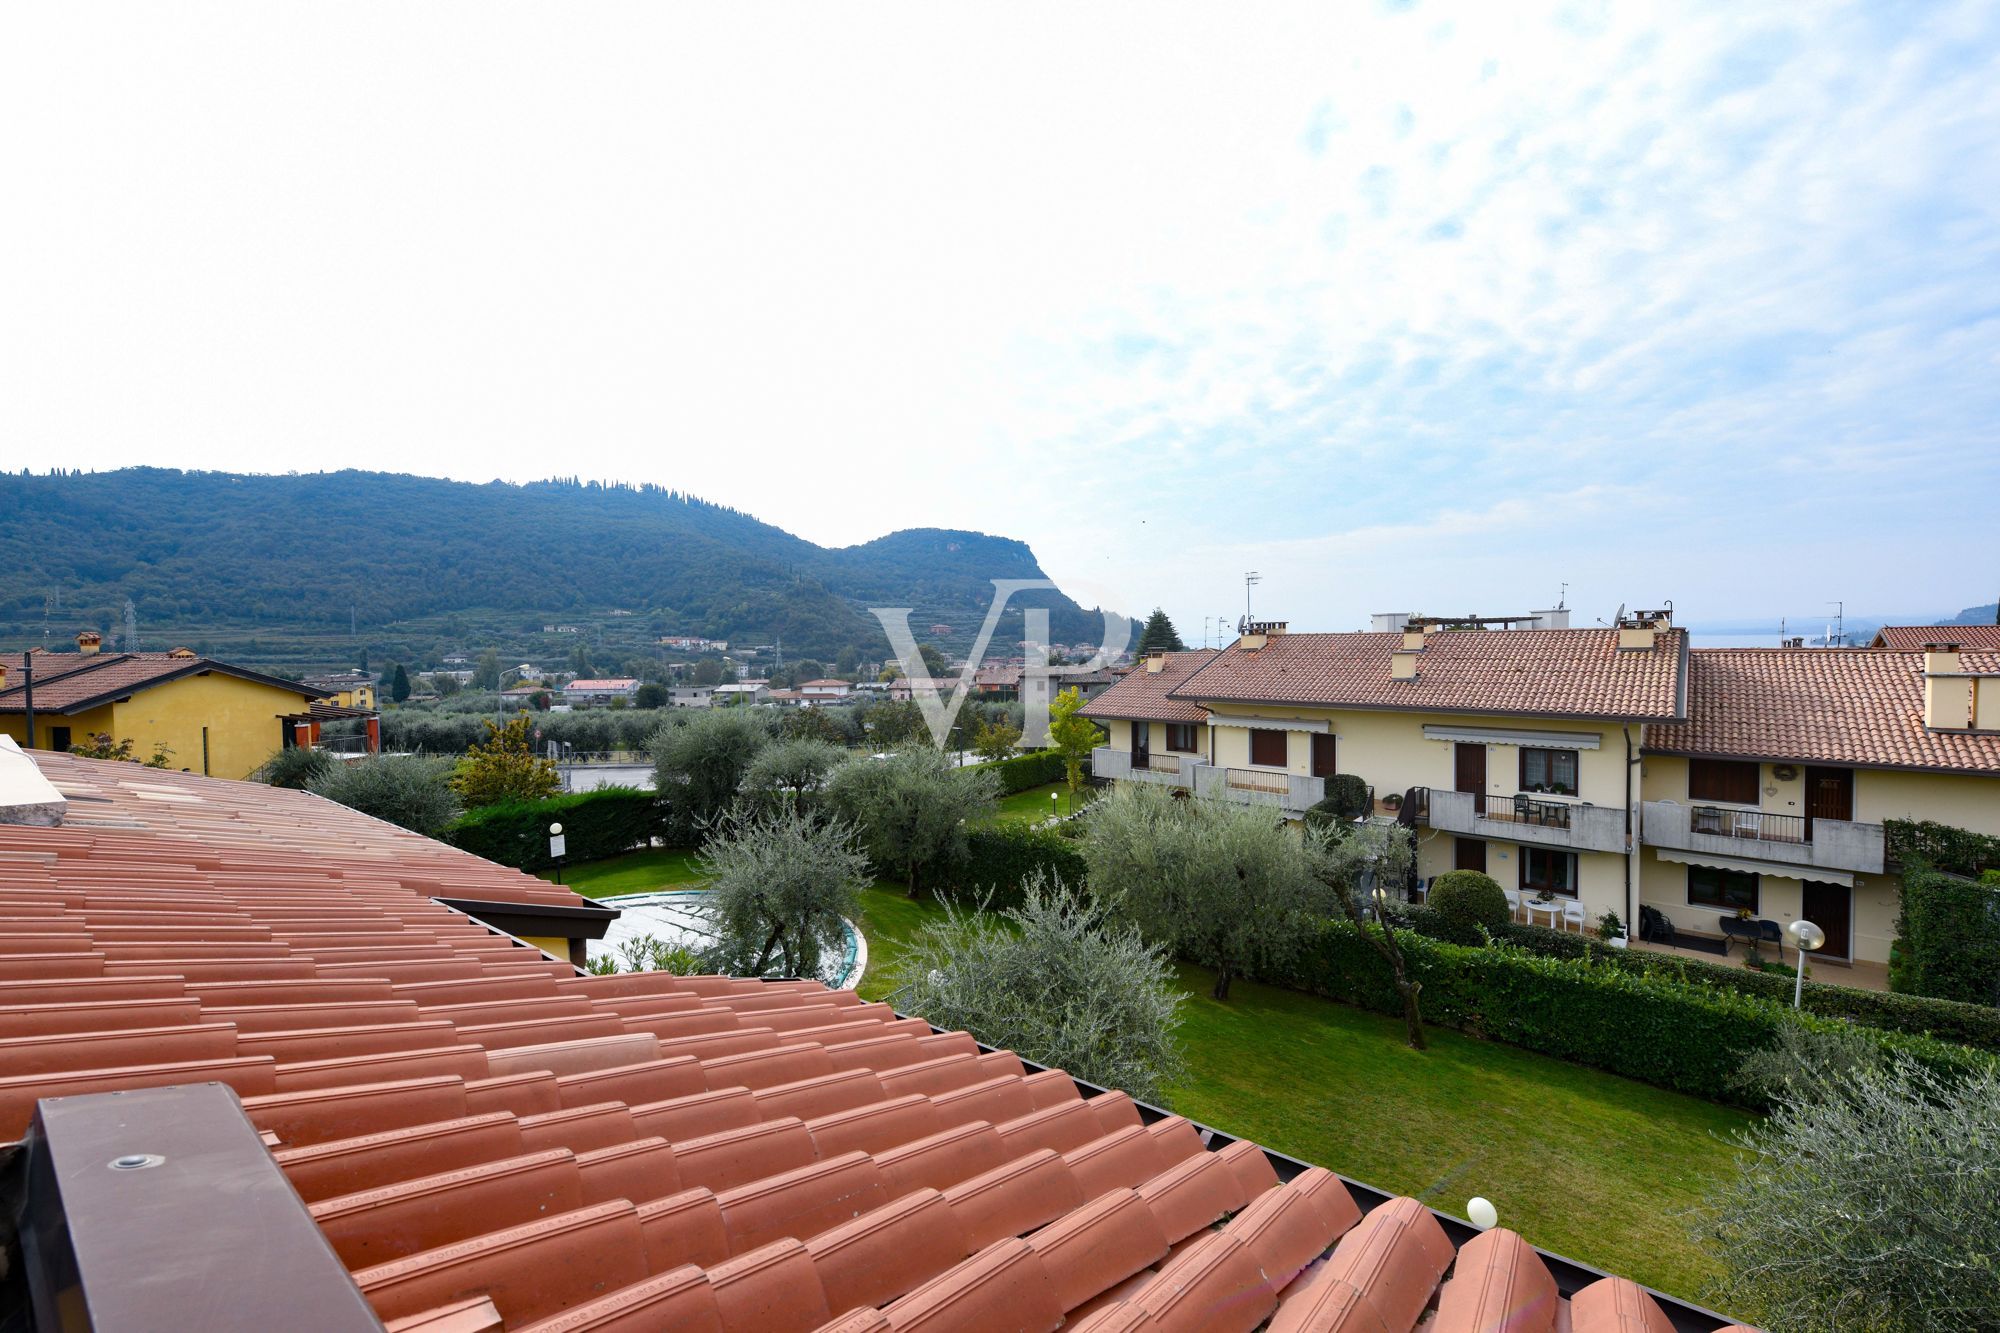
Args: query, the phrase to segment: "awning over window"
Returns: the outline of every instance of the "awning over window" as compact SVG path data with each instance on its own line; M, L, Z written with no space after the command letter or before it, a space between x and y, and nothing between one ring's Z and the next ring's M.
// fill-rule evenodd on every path
M1330 722L1324 719L1310 719L1244 716L1211 712L1207 722L1211 725L1271 729L1315 733L1324 733L1331 730Z
M1854 881L1850 872L1678 849L1654 848L1659 860L1739 872L1835 884L1852 888Z
M1554 731L1455 726L1426 724L1423 729L1427 740L1586 750L1601 749L1601 739L1599 733L1577 733Z

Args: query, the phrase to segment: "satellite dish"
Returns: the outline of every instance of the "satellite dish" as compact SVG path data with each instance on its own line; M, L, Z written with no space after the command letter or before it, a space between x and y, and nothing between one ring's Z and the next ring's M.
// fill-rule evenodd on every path
M1626 617L1626 604L1621 601L1615 614L1613 622L1614 626L1621 624Z

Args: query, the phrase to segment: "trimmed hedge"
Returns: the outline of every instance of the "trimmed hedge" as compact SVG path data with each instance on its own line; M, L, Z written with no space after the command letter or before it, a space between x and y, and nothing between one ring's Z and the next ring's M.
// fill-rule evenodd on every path
M1543 957L1572 960L1588 959L1637 974L1732 991L1790 1006L1794 984L1789 968L1781 973L1753 971L1738 964L1714 963L1637 949L1614 949L1588 936L1541 927L1508 923L1490 932L1495 940ZM1812 981L1809 976L1803 991L1803 1009L1821 1016L1844 1019L1887 1031L1932 1037L2000 1053L2000 1008L1933 998L1877 992ZM1401 906L1399 913L1411 930L1437 941L1464 944L1428 907Z
M1939 822L1890 819L1884 821L1887 858L1893 863L1908 866L1934 867L1965 876L1976 876L1989 869L2000 869L2000 838L1974 832Z
M1061 755L1053 750L1042 750L1014 756L1007 759L971 766L996 773L1000 781L1002 793L1008 795L1064 780L1065 768Z
M941 876L934 896L971 907L984 903L996 912L1021 905L1021 882L1039 871L1058 875L1071 886L1084 885L1088 868L1076 841L1057 832L1010 822L968 829L965 854Z
M614 855L645 845L665 831L666 809L652 792L631 788L607 787L537 801L497 804L472 810L442 832L443 841L493 861L532 872L554 865L548 854L548 824L563 823L568 862L584 862Z
M1509 946L1462 947L1405 931L1398 935L1410 976L1421 983L1421 1004L1426 1021L1707 1099L1755 1106L1755 1095L1738 1082L1743 1057L1772 1044L1781 1023L1832 1024L1816 1014L1795 1020L1784 1005L1738 991L1679 982L1593 960L1540 957ZM1349 921L1329 921L1321 927L1289 974L1273 981L1398 1016L1403 1011L1385 961ZM1882 1044L1946 1075L1990 1064L1992 1056L1926 1037L1862 1027Z
M1921 864L1905 865L1898 933L1902 954L1893 979L1915 995L1982 1005L2000 1004L2000 872L1989 872L1978 882Z
M1495 929L1509 921L1511 912L1505 893L1497 881L1482 872L1467 870L1452 870L1436 877L1427 896L1427 905L1453 934L1451 938L1462 944L1479 944L1478 930Z

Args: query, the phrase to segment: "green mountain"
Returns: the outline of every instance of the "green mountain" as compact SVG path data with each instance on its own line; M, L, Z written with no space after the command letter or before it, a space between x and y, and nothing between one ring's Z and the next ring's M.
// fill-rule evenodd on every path
M1963 609L1948 623L1959 624L1991 624L2000 623L2000 604L1989 603L1987 604Z
M181 644L277 665L344 661L363 650L415 660L495 646L511 657L568 653L580 639L600 658L648 649L661 635L696 635L748 644L782 642L785 657L831 660L849 646L868 659L887 656L886 641L868 606L909 606L917 639L967 648L986 610L993 578L1044 577L1031 550L1020 542L976 533L917 528L838 550L817 546L736 510L662 488L555 481L486 485L360 471L272 476L134 468L109 473L0 474L0 643L61 642L88 626L122 642L125 601L133 602L142 648ZM1101 619L1056 590L1017 597L996 634L996 649L1022 636L1021 604L1048 606L1054 640L1078 643L1101 636Z

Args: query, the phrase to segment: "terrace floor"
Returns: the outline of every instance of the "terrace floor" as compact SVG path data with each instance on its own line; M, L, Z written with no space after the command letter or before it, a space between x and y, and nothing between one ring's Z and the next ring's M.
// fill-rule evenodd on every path
M1889 988L1886 965L1873 962L1835 963L1823 961L1809 962L1808 981L1887 993ZM1743 945L1732 942L1726 957L1712 952L1633 940L1629 947L1715 964L1741 964L1744 954ZM1788 967L1794 952L1788 947L1786 951L1786 960Z

